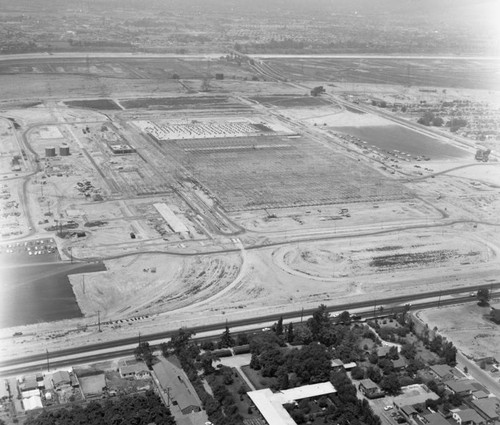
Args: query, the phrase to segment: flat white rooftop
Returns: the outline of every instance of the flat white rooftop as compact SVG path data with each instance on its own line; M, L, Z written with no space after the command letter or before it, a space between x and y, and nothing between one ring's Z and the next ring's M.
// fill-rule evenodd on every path
M274 393L268 389L253 391L247 393L255 405L270 425L297 425L283 406L283 404L292 403L297 400L314 397L318 397L323 395L335 393L337 389L329 382L308 385Z
M186 226L175 214L165 203L155 203L154 206L163 218L172 229L176 233L186 233L190 231Z

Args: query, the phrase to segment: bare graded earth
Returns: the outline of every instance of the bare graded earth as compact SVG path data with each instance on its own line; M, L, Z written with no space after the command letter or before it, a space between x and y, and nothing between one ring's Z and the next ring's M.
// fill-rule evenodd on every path
M343 138L336 134L335 126L388 128L388 120L374 113L359 113L329 97L322 100L308 96L308 88L287 84L230 79L210 81L211 92L198 93L202 83L193 72L187 79L157 79L151 69L142 70L128 66L123 78L110 78L109 70L92 70L93 77L64 74L62 81L52 72L30 82L31 75L7 75L3 115L18 119L34 171L36 162L41 168L26 180L26 193L22 195L23 180L14 180L34 227L30 234L53 236L60 222L73 225L85 235L68 234L56 239L63 259L104 259L108 272L71 276L74 294L85 318L0 330L2 358L9 358L22 346L26 354L41 352L48 343L53 350L111 339L224 321L309 307L427 292L482 283L499 273L498 249L499 199L496 179L498 163L478 164L473 159L474 147L465 149L470 155L424 161L400 152L386 152L352 137ZM182 131L202 131L202 136L156 140L133 123L147 120L163 128L182 124ZM230 122L263 122L258 134L226 135L214 134ZM364 86L358 89L417 98L418 91L398 86ZM165 204L189 232L177 232L153 205ZM106 110L106 114L65 105L69 101L84 101L88 107L110 108L114 104L136 109ZM52 98L35 107L10 109L8 103L41 97L45 99ZM72 155L46 159L46 148L66 144ZM434 143L455 148L454 143L438 135ZM27 83L16 92L7 86L15 80ZM103 322L103 333L96 332L98 310ZM26 237L28 233L28 217L21 216ZM339 84L331 90L350 90L347 83ZM12 333L22 331L24 337L13 340Z
M425 310L418 313L419 318L429 325L430 329L437 327L440 334L450 340L461 351L469 357L476 360L492 356L496 357L498 353L498 343L500 340L500 326L489 319L490 307L487 306L481 307L476 302L457 306L448 306L437 309Z

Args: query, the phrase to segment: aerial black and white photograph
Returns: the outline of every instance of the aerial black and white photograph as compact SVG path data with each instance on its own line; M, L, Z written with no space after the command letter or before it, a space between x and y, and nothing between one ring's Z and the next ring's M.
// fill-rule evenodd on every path
M0 0L0 425L500 425L500 2L496 0Z

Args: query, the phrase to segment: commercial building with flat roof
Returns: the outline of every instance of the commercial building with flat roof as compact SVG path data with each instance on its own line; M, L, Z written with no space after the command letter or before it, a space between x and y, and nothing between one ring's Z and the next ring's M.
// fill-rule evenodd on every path
M247 394L253 402L259 411L263 416L269 425L297 425L291 417L287 410L282 406L302 399L319 397L324 395L336 393L336 390L330 382L326 382L294 388L273 393L270 389L266 389L248 392Z
M171 400L173 405L177 405L183 414L188 414L192 412L197 412L201 410L202 403L197 394L189 379L183 370L166 359L160 356L160 362L153 365L153 370L164 393L166 393Z
M187 233L190 231L186 226L175 214L165 203L155 203L154 206L159 213L166 222L171 229L176 233Z

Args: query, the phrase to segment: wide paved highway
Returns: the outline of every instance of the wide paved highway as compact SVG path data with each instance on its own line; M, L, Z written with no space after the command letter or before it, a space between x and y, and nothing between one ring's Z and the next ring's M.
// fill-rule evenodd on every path
M110 52L68 52L46 53L36 53L18 54L0 55L0 62L5 61L31 61L35 62L41 60L55 61L69 59L117 59L167 59L171 58L180 59L217 59L222 56L226 56L228 52L212 53L184 54L161 54ZM243 56L255 59L349 59L402 60L463 60L486 61L500 61L500 56L464 56L442 55L377 55L360 53L358 54L251 54Z

